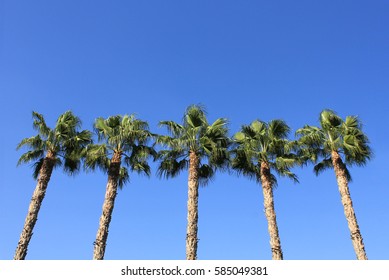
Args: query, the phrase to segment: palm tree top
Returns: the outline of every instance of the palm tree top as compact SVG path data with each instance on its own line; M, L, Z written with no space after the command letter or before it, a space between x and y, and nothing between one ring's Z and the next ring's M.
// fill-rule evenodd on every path
M196 105L192 105L187 108L183 118L183 124L181 125L173 121L163 121L159 122L159 126L166 127L171 136L161 136L157 139L160 144L178 149L182 149L187 151L191 151L202 154L205 153L210 155L212 148L216 148L216 145L227 146L228 139L227 135L228 131L227 123L228 125L227 118L219 118L211 124L209 124L203 107Z
M266 152L276 148L275 144L281 140L285 140L289 133L290 129L288 125L282 120L275 119L267 123L260 120L255 120L249 125L243 125L241 131L236 133L234 136L235 141L238 143L246 143L250 138L250 143L252 144L252 148L257 149L255 150Z
M148 142L154 135L149 131L149 127L147 122L136 118L134 114L129 115L119 115L111 116L105 119L100 117L95 120L94 128L99 140L100 144L92 144L87 147L85 162L85 166L86 170L94 170L98 168L107 173L109 170L112 158L116 155L124 165L120 167L119 182L121 188L129 179L127 167L132 171L150 176L150 167L147 161L150 156L156 158L156 153L153 146L148 146Z
M210 148L207 144L212 141L217 141L222 145L221 141L226 141L226 135L228 131L227 125L228 123L226 118L219 118L211 124L208 123L205 110L201 105L191 105L185 111L183 119L183 124L181 125L173 121L163 121L159 122L159 126L167 127L168 132L173 136L160 137L159 139L161 144L170 146L172 145L176 147L180 146L185 149L197 152L209 152ZM164 141L167 140L172 140L174 138L181 141Z
M147 122L136 118L134 114L121 116L121 115L110 116L106 119L100 117L96 119L94 126L96 132L98 137L99 141L106 141L113 150L126 150L132 145L135 143L141 144L145 144L149 139L152 135L149 131L149 127Z
M232 161L232 168L240 173L252 179L259 180L260 167L263 162L269 165L269 168L275 171L281 176L285 176L298 183L298 177L291 171L292 167L300 163L293 151L296 149L294 141L290 141L287 137L290 131L290 127L282 120L276 119L267 123L260 120L255 120L249 125L243 125L240 131L234 135L234 146L233 151L234 157ZM278 182L273 174L271 183L275 184Z
M361 120L356 116L347 116L344 120L332 110L326 109L321 112L319 119L320 127L306 125L302 128L296 131L296 135L299 136L299 142L302 148L302 153L308 159L316 164L314 170L316 174L328 168L332 168L331 153L336 152L343 156L344 160L347 165L354 165L363 166L371 159L373 154L369 144L369 138L363 133ZM352 179L351 178L348 172L348 179ZM317 163L321 158L321 162Z
M54 157L56 161L55 166L56 167L63 165L64 171L73 174L80 169L80 160L85 150L85 147L91 142L92 133L87 130L78 131L81 126L81 120L70 111L67 111L59 116L53 129L52 129L47 125L43 115L34 111L32 112L33 122L33 128L39 133L35 136L24 138L17 146L17 150L23 147L29 148L29 151L23 154L18 161L18 165L25 163L33 162L34 169L33 176L35 179L38 177L40 168L42 166L45 154Z
M216 168L225 168L228 164L228 148L231 142L228 136L228 123L226 118L219 118L209 125L204 107L200 105L191 105L186 110L183 117L183 123L179 124L173 121L163 121L159 122L159 126L166 128L170 135L159 135L156 142L166 148L159 152L159 158L162 159L158 172L158 176L174 177L188 167L188 160L190 153L195 153L200 159L200 168L199 173L200 179L200 183L206 184L210 178L214 175ZM201 163L205 159L209 161L206 163Z

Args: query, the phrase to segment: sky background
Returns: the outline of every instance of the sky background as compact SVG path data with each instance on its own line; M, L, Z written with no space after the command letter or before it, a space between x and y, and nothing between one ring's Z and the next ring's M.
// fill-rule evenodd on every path
M21 139L37 134L32 127L32 110L43 114L49 126L53 127L58 116L67 110L72 110L83 122L83 129L91 129L96 117L136 113L137 117L148 122L153 133L167 133L157 125L160 120L173 120L180 123L187 105L202 103L206 107L210 123L221 116L229 119L230 136L254 120L284 119L294 131L306 124L318 125L319 112L326 108L334 109L340 116L359 115L375 155L367 166L351 168L353 179L350 190L369 259L389 259L389 208L387 131L389 96L389 1L252 1L209 0L183 1L30 1L6 0L0 2L0 90L1 96L0 259L12 259L14 254L35 185L29 165L16 167L17 160L25 150L15 151ZM151 178L130 174L132 180L118 194L110 227L105 259L185 259L187 172L172 180L158 179L154 163ZM300 180L300 185L281 178L274 193L275 205L284 258L292 260L356 259L333 171L329 170L317 177L313 173L311 165L301 169L294 169ZM198 259L271 259L271 254L261 188L255 181L219 172L212 183L200 190ZM29 248L27 259L92 259L93 247L105 192L107 176L100 171L68 177L58 169L52 175Z

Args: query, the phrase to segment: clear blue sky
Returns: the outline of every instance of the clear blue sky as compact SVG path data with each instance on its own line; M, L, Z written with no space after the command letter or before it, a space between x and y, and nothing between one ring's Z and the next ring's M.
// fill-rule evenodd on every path
M389 3L385 1L220 1L23 1L5 0L0 3L0 73L1 113L0 259L12 259L35 185L30 166L15 167L21 152L14 149L21 139L33 135L31 112L35 110L44 115L49 125L53 126L57 116L70 109L83 120L83 128L91 130L94 118L135 112L138 117L149 122L151 130L157 133L166 133L156 125L161 120L180 121L187 105L201 103L206 106L210 122L220 117L229 118L231 135L243 125L256 119L267 120L282 118L295 130L306 124L316 125L321 109L331 108L342 116L358 115L364 123L364 130L369 137L375 156L365 168L352 168L351 194L369 259L389 259L389 208L387 131L389 96ZM131 174L131 182L118 194L111 224L105 259L185 259L187 174L171 180L158 180L153 164L153 174L150 179ZM300 185L281 178L274 194L280 235L285 259L356 259L354 254L333 171L328 171L316 178L310 167L295 170L300 179ZM213 183L200 190L198 259L271 259L261 188L254 181L226 174L217 174ZM30 244L27 259L91 259L106 185L106 176L100 172L67 177L58 170L52 176Z

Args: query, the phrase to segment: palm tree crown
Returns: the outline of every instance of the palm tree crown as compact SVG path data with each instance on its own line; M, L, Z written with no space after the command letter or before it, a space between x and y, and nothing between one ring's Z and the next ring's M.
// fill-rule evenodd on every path
M118 183L119 187L123 187L125 183L129 181L129 175L127 167L132 171L144 174L150 176L150 167L147 161L149 157L156 154L152 147L147 146L148 141L153 137L152 133L148 131L149 128L147 122L138 119L133 115L123 115L125 116L116 115L106 119L100 118L96 119L94 126L98 139L102 143L89 145L87 150L85 164L86 168L94 170L98 167L103 171L108 173L111 164L111 160L114 155L118 155L120 159L120 170Z
M197 155L200 161L198 170L199 180L199 184L206 185L214 175L216 168L225 168L228 164L228 148L231 142L228 136L227 120L224 118L219 118L211 124L208 123L204 109L196 104L188 107L184 115L182 126L173 121L161 121L159 126L165 126L172 136L159 136L157 142L168 148L167 150L160 150L159 155L161 162L158 171L159 176L164 176L168 178L177 176L180 172L188 168L189 164L189 157L191 152ZM206 162L201 160L206 158Z
M273 120L268 123L259 120L255 120L249 125L243 125L241 131L234 135L235 148L233 149L234 157L232 161L232 167L240 173L251 178L256 179L260 182L260 166L262 162L269 164L270 169L275 171L278 175L288 177L294 181L298 182L297 176L291 171L291 167L295 166L298 162L297 157L291 152L295 149L294 142L287 139L290 129L288 125L282 120ZM272 184L277 184L276 177L270 173Z
M305 159L315 163L314 170L317 175L329 168L333 168L331 157L331 152L336 152L343 155L344 166L348 180L351 181L351 176L347 167L352 165L363 166L372 158L372 152L369 143L368 137L362 132L362 125L357 116L348 116L343 121L333 110L323 110L320 115L319 121L321 127L311 126L307 125L296 131L296 135L300 136L299 141L302 155Z
M54 167L63 166L65 172L72 174L80 170L80 159L85 152L85 148L91 141L91 132L87 130L77 131L81 126L81 120L70 111L67 111L58 118L54 129L48 127L42 115L36 112L32 112L33 118L33 128L38 131L38 135L28 138L23 139L17 146L17 149L26 146L31 149L20 157L18 164L34 162L33 177L37 179L46 155L48 154L55 159L54 162Z

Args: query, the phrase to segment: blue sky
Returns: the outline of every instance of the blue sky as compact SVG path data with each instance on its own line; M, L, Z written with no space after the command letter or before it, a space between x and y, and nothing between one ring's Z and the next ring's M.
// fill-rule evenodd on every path
M156 125L161 120L180 121L187 105L201 103L207 108L209 121L225 116L229 121L230 135L255 119L267 121L278 118L284 119L294 131L306 124L316 125L320 111L328 107L342 116L359 115L375 155L365 168L351 168L353 181L349 186L369 259L388 259L389 214L387 174L387 110L389 103L389 25L387 1L172 1L5 1L0 4L0 78L2 133L1 141L0 228L0 259L12 259L35 185L30 166L15 167L21 152L14 149L20 140L33 135L31 112L35 110L44 115L49 125L53 126L57 116L70 109L83 120L83 128L91 129L95 118L119 114L133 113L150 124L150 129L157 133L166 133ZM155 175L155 164L153 174L150 178L131 175L131 182L118 194L111 224L105 259L185 259L187 173L170 180L160 180ZM281 178L274 194L279 230L285 259L356 259L354 254L333 171L328 171L316 178L310 166L296 170L300 185ZM271 259L261 188L255 182L242 177L219 173L210 185L200 189L198 259ZM91 259L106 185L106 176L98 172L68 177L56 169L51 179L30 244L27 259Z

